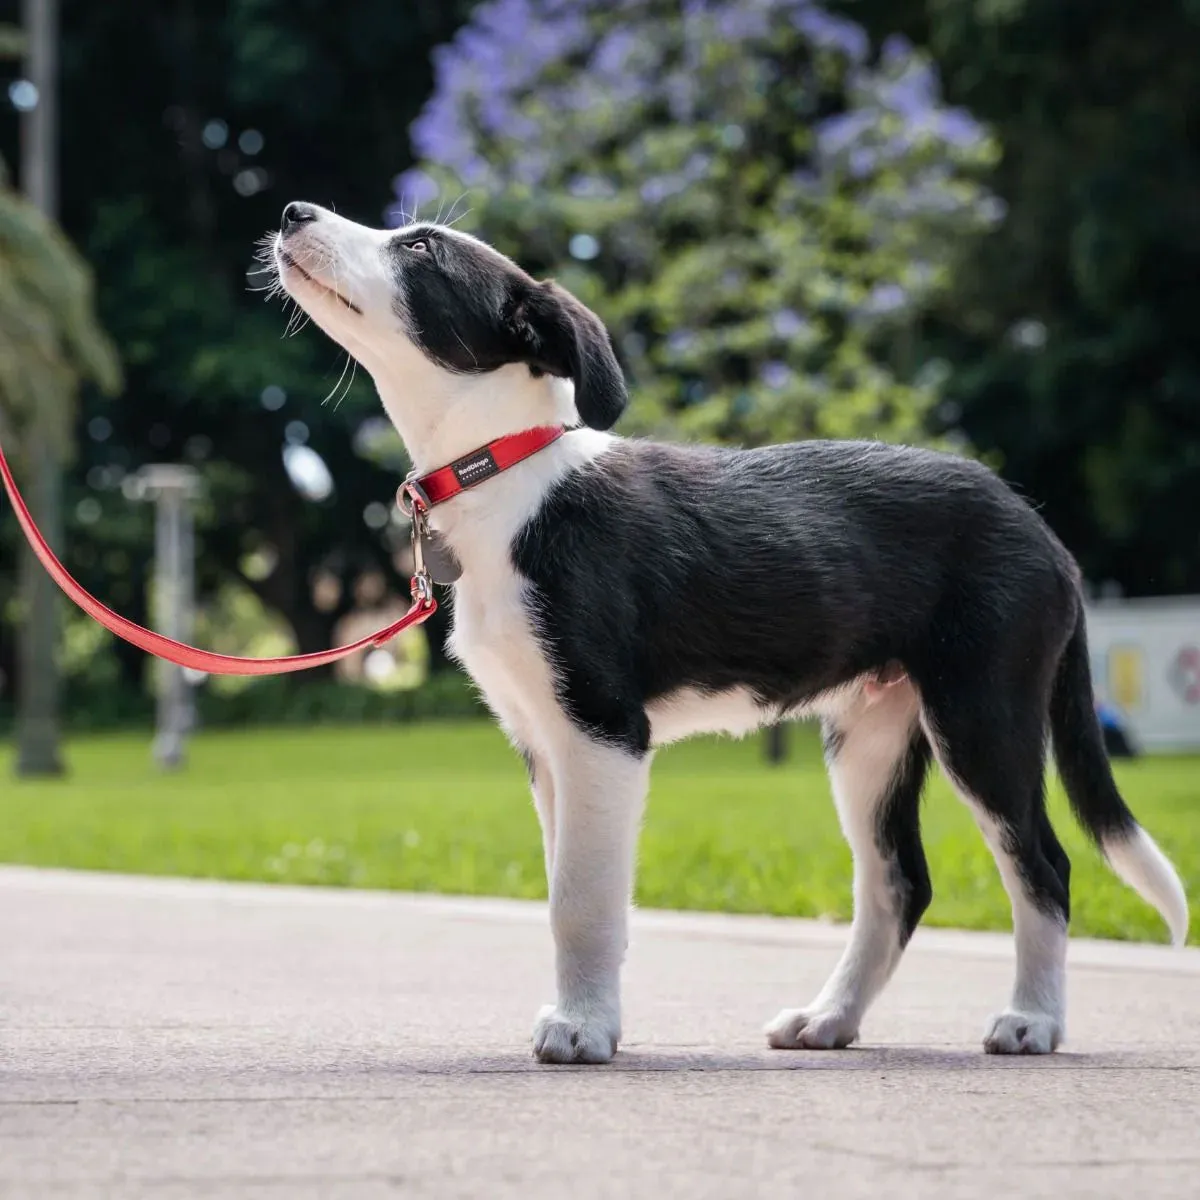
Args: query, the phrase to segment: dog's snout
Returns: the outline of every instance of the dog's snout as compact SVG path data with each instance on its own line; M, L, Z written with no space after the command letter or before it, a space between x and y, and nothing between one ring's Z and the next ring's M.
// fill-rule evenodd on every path
M290 202L285 207L282 214L281 231L285 236L303 224L317 220L317 211L310 205L300 202Z

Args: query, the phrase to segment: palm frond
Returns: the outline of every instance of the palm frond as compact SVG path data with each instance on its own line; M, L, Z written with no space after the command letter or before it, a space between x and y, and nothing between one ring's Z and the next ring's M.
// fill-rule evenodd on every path
M111 395L121 387L120 365L114 348L95 317L92 275L87 263L57 226L21 195L0 181L0 403L17 435L35 412L56 430L61 447L66 448L79 383L89 380Z

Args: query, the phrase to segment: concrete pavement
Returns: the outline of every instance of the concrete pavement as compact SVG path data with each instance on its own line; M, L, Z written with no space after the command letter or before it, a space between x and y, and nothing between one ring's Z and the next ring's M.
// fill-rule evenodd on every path
M1045 1060L986 1058L979 1047L985 1018L1006 999L1012 975L1010 938L922 930L864 1029L865 1046L842 1052L770 1053L758 1030L781 1006L809 1001L837 956L845 931L807 922L644 913L636 917L626 976L626 1044L611 1067L541 1068L529 1058L528 1037L536 1008L551 997L551 945L541 905L73 874L0 868L0 1197L385 1197L443 1198L758 1197L1195 1197L1200 1166L1200 951L1074 942L1067 1050Z

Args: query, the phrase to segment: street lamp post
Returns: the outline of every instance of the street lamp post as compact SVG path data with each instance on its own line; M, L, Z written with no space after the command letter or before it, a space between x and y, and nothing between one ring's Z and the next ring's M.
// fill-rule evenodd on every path
M198 475L191 467L174 464L157 464L144 467L137 476L137 494L156 503L154 585L154 624L159 633L179 641L189 641L194 621L194 540L191 502L197 491ZM161 767L174 770L184 762L186 739L194 724L191 683L184 669L174 664L159 661L154 756Z

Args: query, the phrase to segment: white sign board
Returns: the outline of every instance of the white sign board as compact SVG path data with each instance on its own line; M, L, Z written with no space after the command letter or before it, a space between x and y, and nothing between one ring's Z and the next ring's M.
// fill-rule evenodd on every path
M1124 713L1140 746L1147 750L1200 749L1200 597L1098 601L1087 606L1087 628L1096 696L1105 698Z

